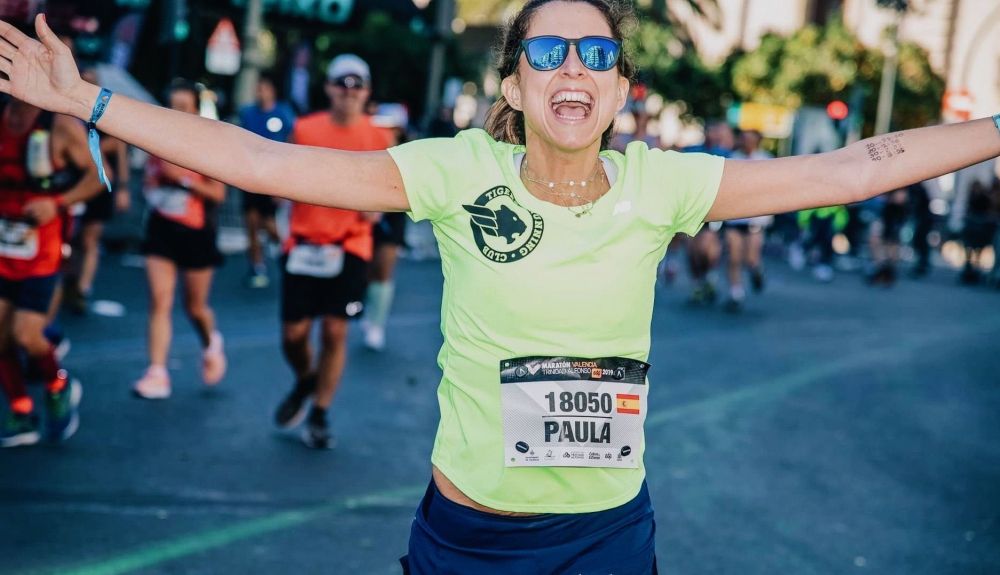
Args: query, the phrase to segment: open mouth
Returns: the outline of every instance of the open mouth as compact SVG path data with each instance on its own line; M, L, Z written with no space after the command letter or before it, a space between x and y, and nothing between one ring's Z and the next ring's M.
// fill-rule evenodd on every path
M550 102L551 107L557 118L569 121L577 121L587 119L591 113L593 106L593 100L589 93L578 91L563 90L554 94Z

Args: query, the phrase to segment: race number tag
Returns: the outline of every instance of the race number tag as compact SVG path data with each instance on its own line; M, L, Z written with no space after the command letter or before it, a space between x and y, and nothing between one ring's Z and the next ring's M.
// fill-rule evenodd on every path
M344 263L344 253L343 248L337 245L323 245L301 244L292 248L287 259L286 270L292 274L309 276L319 278L330 278L337 277L342 271Z
M590 359L567 357L526 357L500 361L505 463L507 467L535 466L635 468L639 466L647 401L646 374L650 366L644 362L619 357Z
M38 255L38 237L37 228L26 222L0 219L0 256L22 260L32 260Z
M163 186L150 189L146 193L147 202L157 211L165 216L178 217L184 217L188 212L189 208L190 192L180 187Z

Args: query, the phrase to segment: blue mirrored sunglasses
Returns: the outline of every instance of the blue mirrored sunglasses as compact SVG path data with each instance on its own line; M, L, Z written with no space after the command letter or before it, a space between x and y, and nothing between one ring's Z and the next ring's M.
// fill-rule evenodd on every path
M590 36L577 39L568 39L557 36L540 36L522 40L517 58L522 51L526 56L527 61L532 68L539 71L550 71L559 68L565 61L568 56L570 47L575 45L579 58L585 67L594 71L608 71L615 67L620 56L621 48L621 43L613 38L598 36Z

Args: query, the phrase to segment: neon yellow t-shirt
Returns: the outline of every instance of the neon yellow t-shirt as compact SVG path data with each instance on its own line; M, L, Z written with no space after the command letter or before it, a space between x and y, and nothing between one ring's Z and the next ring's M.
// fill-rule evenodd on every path
M642 142L631 143L624 154L608 150L600 154L618 168L612 189L594 205L592 213L578 217L569 209L539 200L525 189L515 170L515 157L524 147L496 141L482 130L465 130L454 138L417 140L388 150L401 172L414 221L430 220L440 248L444 280L441 328L445 339L437 360L443 372L438 394L441 416L431 460L463 493L482 505L505 511L548 513L578 513L605 510L624 504L636 496L646 473L640 459L636 468L505 467L500 394L500 361L531 356L619 357L645 361L649 351L656 269L674 233L696 234L713 203L722 177L724 160L714 156L651 150Z

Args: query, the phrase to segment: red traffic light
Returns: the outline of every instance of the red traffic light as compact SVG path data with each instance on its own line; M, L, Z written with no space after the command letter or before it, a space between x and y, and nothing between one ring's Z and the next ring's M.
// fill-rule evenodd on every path
M846 103L840 100L836 100L829 103L826 110L829 117L834 120L843 120L849 115L849 109Z

